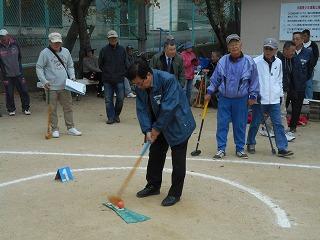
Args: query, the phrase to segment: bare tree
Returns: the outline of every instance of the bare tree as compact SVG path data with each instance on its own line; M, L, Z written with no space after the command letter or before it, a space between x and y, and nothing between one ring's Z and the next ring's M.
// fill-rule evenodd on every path
M210 23L219 43L221 49L225 52L227 51L226 41L225 40L228 34L233 33L240 33L240 6L241 0L193 0L195 4L199 7L201 13L207 16Z

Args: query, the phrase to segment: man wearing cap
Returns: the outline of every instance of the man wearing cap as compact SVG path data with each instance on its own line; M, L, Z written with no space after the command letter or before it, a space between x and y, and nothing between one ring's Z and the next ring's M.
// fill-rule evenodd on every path
M184 66L185 76L186 81L185 88L186 93L189 104L191 104L190 101L191 97L192 85L194 76L194 72L195 68L198 64L198 61L196 56L192 49L193 45L191 42L186 42L184 46L184 49L182 53L181 54L181 58L182 56Z
M38 78L43 84L47 94L48 102L50 103L52 111L51 116L52 137L59 138L60 135L58 126L57 103L59 101L63 108L65 123L67 127L67 135L78 136L83 134L74 127L72 104L72 97L70 91L65 90L66 79L75 79L75 73L73 61L70 53L68 49L62 47L62 38L61 34L57 32L49 33L49 46L41 51L36 66L36 71Z
M266 113L270 115L275 135L276 145L278 149L278 156L284 157L292 155L293 153L287 150L288 146L288 142L285 133L281 120L280 99L284 96L283 91L283 72L281 60L275 56L278 49L278 42L273 38L265 38L263 45L263 54L253 59L257 66L259 79L261 104L256 104L252 105L252 121L249 129L247 141L247 148L249 153L254 153L255 151L256 140L255 139L259 126L264 115Z
M1 28L0 33L0 78L3 81L6 94L6 106L9 116L14 116L16 109L14 99L14 87L16 87L19 93L22 105L22 112L26 115L30 115L30 99L27 88L27 84L22 71L21 57L21 53L20 48L16 40L9 35L7 30Z
M185 76L184 71L183 60L181 56L177 53L176 48L176 44L175 40L172 35L168 35L166 40L164 44L164 50L161 52L154 55L151 60L150 63L151 68L152 68L168 72L175 75L175 76L177 80L184 89L185 85Z
M107 33L108 43L106 46L101 49L99 56L99 66L102 71L102 80L104 85L106 109L107 119L106 124L120 123L120 119L119 117L122 110L124 99L124 79L126 74L127 68L127 58L126 51L118 42L118 35L116 31L111 30ZM114 105L113 98L115 92L116 94L116 101Z
M236 145L236 155L240 158L248 158L247 154L244 151L246 128L248 109L247 104L251 105L255 103L259 92L259 82L257 68L255 63L251 57L242 53L242 46L240 38L237 34L231 34L226 39L228 49L230 53L224 56L220 59L214 72L210 79L210 85L207 89L206 101L210 100L212 95L217 91L219 97L217 119L217 129L216 136L218 147L217 145L218 150L214 157L216 159L222 159L226 154L225 152L229 127L229 123L232 122L233 128L234 141Z

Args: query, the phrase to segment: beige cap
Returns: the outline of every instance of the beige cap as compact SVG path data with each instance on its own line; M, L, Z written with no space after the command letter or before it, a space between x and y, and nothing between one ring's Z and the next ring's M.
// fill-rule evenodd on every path
M112 38L113 37L118 38L118 35L116 31L114 30L110 30L107 34L107 38Z
M54 43L58 42L62 43L62 38L61 34L57 32L52 32L54 33L50 33L48 36L49 40Z

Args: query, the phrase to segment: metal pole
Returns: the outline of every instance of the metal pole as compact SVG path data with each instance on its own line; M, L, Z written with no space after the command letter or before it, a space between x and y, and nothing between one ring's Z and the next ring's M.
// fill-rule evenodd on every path
M171 36L172 32L172 0L170 0L170 4L169 9L170 10L169 13L169 32Z
M49 14L47 0L44 1L45 5L44 8L45 6L45 25L46 35L45 40L46 38L46 44L48 44L48 40L47 36L49 35L49 26L50 28L49 23Z
M1 29L4 28L4 0L0 0L0 27Z
M192 6L192 38L191 36L192 40L192 43L194 46L195 42L195 33L194 29L195 25L195 4L193 1Z
M19 1L19 24L18 35L21 35L21 28L22 22L22 18L21 13L22 15L21 10L22 12L21 5L21 1Z

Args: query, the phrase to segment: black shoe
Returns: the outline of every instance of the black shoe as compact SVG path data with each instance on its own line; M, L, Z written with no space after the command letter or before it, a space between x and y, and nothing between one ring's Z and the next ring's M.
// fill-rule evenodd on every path
M279 150L278 152L278 156L281 157L286 157L290 156L294 154L292 151L286 150Z
M115 116L114 120L116 123L120 123L120 119L119 116Z
M248 143L247 148L248 153L253 154L255 153L255 145L251 144L249 144Z
M173 205L179 201L180 201L180 197L170 196L169 195L162 201L161 205L164 206L171 206Z
M113 124L115 121L112 119L108 119L106 122L106 124Z
M104 98L104 93L102 91L101 93L97 93L97 97L102 98Z
M138 192L137 192L136 196L139 198L142 198L153 195L157 195L160 194L160 189L155 187L151 185L149 186L147 186L142 190Z

